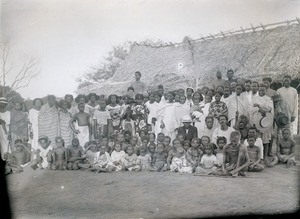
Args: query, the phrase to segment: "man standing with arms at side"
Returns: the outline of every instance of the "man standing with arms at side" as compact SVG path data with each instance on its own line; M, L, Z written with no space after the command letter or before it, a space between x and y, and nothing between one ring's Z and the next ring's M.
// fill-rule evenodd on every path
M134 93L137 94L145 94L146 90L146 87L145 82L144 84L141 80L140 82L141 74L139 71L136 71L135 74L135 80L131 85L131 87L135 88L134 89Z

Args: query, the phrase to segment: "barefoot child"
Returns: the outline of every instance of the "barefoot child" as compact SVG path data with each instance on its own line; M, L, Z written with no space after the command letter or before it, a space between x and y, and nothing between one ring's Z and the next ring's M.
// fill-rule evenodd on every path
M241 134L237 131L233 131L230 135L230 143L225 146L223 152L223 162L222 167L223 175L227 175L236 176L240 175L241 176L246 176L245 172L246 168L250 163L249 157L247 152L247 148L243 145L238 142L240 142Z
M195 172L196 168L199 164L202 156L203 154L202 150L198 147L200 147L200 139L198 138L193 138L191 142L191 147L188 149L186 154L187 164L189 168L188 172L191 173Z
M79 112L75 114L73 118L71 119L69 123L71 128L76 135L77 133L77 137L79 140L81 148L82 147L84 147L85 143L89 141L90 139L91 128L90 121L90 114L85 112L84 113L85 105L84 103L79 103L78 107L79 111ZM74 122L76 122L76 129L74 126Z
M207 147L206 145L205 152L205 153L201 158L201 160L199 165L194 172L206 175L212 174L217 168L217 166L216 168L218 162L216 157L213 153L214 144L213 143L209 143Z
M163 142L164 148L166 153L170 153L169 152L172 148L171 144L170 146L171 140L172 139L168 136L165 136Z
M64 140L60 137L56 137L55 141L57 147L53 149L52 155L53 157L53 162L51 166L51 169L54 170L66 170L67 168L68 155L68 151L64 146Z
M289 167L292 165L296 165L295 158L295 142L291 137L290 129L286 128L282 130L283 139L279 140L277 150L277 155L279 163L286 163L287 167Z
M31 154L30 150L24 145L20 139L16 139L18 140L15 140L15 146L16 150L12 152L10 157L9 156L8 156L8 160L7 162L14 173L15 172L22 172L24 167L30 162Z
M249 145L247 148L248 153L250 161L250 163L248 167L248 171L251 172L259 172L263 170L264 168L264 167L261 163L260 165L261 157L261 153L262 153L259 147L254 145L256 140L254 137L248 137L248 141Z
M31 164L31 166L34 170L38 168L41 169L46 169L44 168L50 169L50 166L52 162L52 146L50 146L51 142L47 136L40 136L38 140L38 146L33 156L32 166Z
M168 152L167 163L167 168L169 171L171 163L174 156L177 156L177 148L182 147L182 146L179 140L178 139L174 139L172 143L173 145L172 149Z
M157 147L157 151L154 153L153 158L151 164L151 171L155 171L159 172L162 171L166 171L167 169L167 164L166 162L167 158L167 154L164 150L164 145L160 143L158 143Z
M188 167L186 158L185 153L185 151L183 147L179 147L178 146L176 155L172 158L172 161L170 167L170 171L172 172L176 172L187 173L190 168Z
M112 172L115 168L111 160L111 158L108 152L106 151L108 150L107 145L101 144L100 147L100 151L96 152L94 159L94 163L92 168L89 170L94 171L98 172Z
M126 154L124 159L123 160L123 164L125 169L131 171L136 171L136 172L141 170L141 166L139 164L137 159L137 155L135 153L134 155L134 150L132 146L129 146L127 149L127 154Z
M73 138L72 141L72 145L68 147L68 162L67 166L69 170L77 170L79 169L78 164L84 162L84 157L83 159L84 153L82 147L80 147L78 138Z
M227 144L227 140L226 137L222 136L221 136L217 138L217 149L215 151L215 155L217 159L218 163L217 165L220 169L222 167L223 159L223 149L226 144Z
M148 138L146 137L145 136L142 140L142 144L139 148L138 152L139 154L137 158L137 159L141 166L141 171L148 170L150 169L151 162L151 158L150 154L148 154L147 146L148 142Z
M116 168L114 169L117 171L121 171L123 169L122 165L122 161L125 157L125 153L122 149L121 144L118 142L116 142L114 146L114 149L111 154L111 160Z

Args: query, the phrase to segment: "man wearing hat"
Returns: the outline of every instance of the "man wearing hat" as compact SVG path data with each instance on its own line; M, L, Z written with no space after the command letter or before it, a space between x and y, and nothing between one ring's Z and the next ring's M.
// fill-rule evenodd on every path
M188 115L186 115L182 117L182 120L183 126L178 128L178 130L177 128L178 134L182 134L184 136L185 140L190 140L190 141L194 138L198 138L198 133L197 128L191 125L192 120L190 116Z
M4 97L0 97L0 137L1 153L2 159L5 152L10 152L10 150L8 146L9 142L8 140L8 136L10 121L10 111L7 110L6 107L8 104L8 102L6 98Z

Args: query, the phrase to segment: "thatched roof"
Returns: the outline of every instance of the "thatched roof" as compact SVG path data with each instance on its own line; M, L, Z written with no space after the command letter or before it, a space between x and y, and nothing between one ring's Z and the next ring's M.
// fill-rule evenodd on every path
M226 36L209 40L192 40L186 37L182 43L169 45L156 46L135 44L131 49L130 53L118 69L113 77L102 83L97 83L84 88L77 91L77 93L84 93L95 92L99 94L108 94L112 93L121 94L125 92L132 81L134 81L134 72L139 70L142 74L141 80L145 82L150 88L155 87L159 84L163 84L167 89L184 88L189 86L196 87L196 78L198 78L199 86L208 85L212 81L215 76L215 71L220 70L225 78L226 70L231 69L235 70L235 75L239 77L259 80L263 77L270 76L274 79L281 78L283 73L289 73L293 78L300 77L300 24L293 24L260 31Z

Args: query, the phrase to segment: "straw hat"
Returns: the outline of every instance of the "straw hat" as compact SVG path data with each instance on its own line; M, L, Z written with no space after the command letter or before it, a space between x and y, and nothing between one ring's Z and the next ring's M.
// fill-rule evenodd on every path
M184 115L182 118L182 122L184 123L185 122L190 122L188 123L192 122L192 120L190 116L188 115Z
M4 97L0 97L0 103L4 104L8 104L8 102L6 98Z
M264 132L268 130L272 127L273 123L273 117L271 113L266 113L265 117L264 115L263 117L261 113L258 113L258 114L255 119L254 123L256 128L261 132Z

